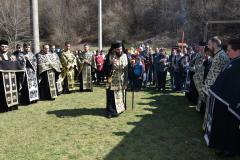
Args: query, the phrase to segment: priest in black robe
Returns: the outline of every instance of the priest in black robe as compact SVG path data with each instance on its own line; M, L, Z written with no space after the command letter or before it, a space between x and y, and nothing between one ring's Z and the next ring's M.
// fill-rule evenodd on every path
M106 55L105 71L107 79L106 90L107 103L106 106L106 114L107 118L117 117L120 113L124 112L126 108L126 95L125 97L127 87L127 83L128 77L127 79L128 67L128 61L127 56L123 51L123 45L121 42L117 41L116 43L113 43L111 47L107 56Z
M17 83L18 83L17 79L17 75L16 73L25 71L23 69L23 68L20 63L16 60L16 56L15 56L10 52L9 51L8 42L4 40L0 40L0 112L5 112L13 109L17 109L18 103L19 105L18 98L18 87Z
M229 41L227 53L231 60L223 69L219 75L215 82L211 87L209 91L210 99L208 105L209 105L208 110L207 120L205 132L205 136L204 137L206 141L208 146L218 149L222 154L226 156L231 156L240 153L240 82L240 39L235 39Z
M49 45L45 44L43 47L43 49L39 54L38 52L37 57L38 73L39 85L40 99L43 100L53 100L57 97L57 93L56 82L61 72L58 62L55 61L55 58L53 54L49 52Z
M21 90L21 98L20 100L22 104L26 104L27 105L34 102L38 102L36 101L39 100L38 80L37 77L37 62L35 54L31 51L31 47L30 43L24 43L23 46L23 52L18 52L20 53L16 54L18 61L19 61L24 65L25 69L25 73L23 77L23 82Z

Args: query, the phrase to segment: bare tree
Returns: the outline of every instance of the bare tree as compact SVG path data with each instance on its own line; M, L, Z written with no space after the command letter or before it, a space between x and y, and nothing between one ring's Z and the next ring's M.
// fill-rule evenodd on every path
M202 37L203 31L203 23L207 20L219 20L223 19L238 20L240 15L240 5L239 0L233 0L229 1L225 0L201 0L199 1L193 0L120 0L116 1L110 0L103 0L103 40L105 44L117 39L123 39L131 41L150 39L155 37L160 41L163 36L163 41L167 41L171 39L178 40L179 33L184 21L184 28L186 39L190 42L195 41ZM48 42L52 42L61 45L66 41L71 41L77 44L85 41L97 43L97 0L39 0L39 13L40 35L41 41ZM0 0L1 4L0 9L0 36L5 38L14 43L22 40L29 39L30 32L29 27L29 6L26 0ZM222 33L227 34L239 33L239 26L234 26L225 25L221 26L212 26L209 28L213 34L218 34Z
M12 46L15 46L19 41L23 41L30 40L29 15L28 12L30 11L23 6L27 4L25 3L21 3L21 1L10 0L6 1L7 0L1 0L0 13L0 32L1 36L5 38L9 41Z

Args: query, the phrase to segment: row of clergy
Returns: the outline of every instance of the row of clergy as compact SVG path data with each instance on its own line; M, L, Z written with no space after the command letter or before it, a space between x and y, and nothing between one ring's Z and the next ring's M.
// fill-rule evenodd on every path
M191 102L195 102L197 111L203 112L204 117L203 124L204 138L208 146L216 149L219 154L226 156L232 156L236 154L240 154L240 83L239 85L240 78L240 39L233 39L228 41L227 48L224 50L222 42L218 37L213 37L205 44L201 42L193 62L193 69L191 75L189 92L187 95ZM210 53L212 62L210 68L205 76L206 66L204 63L204 55L207 50ZM194 100L198 99L197 102Z
M89 46L85 43L84 47L84 51L80 52L76 55L70 50L71 46L69 42L65 42L65 49L61 52L60 57L55 51L51 52L48 44L43 44L41 52L34 54L31 50L31 46L28 42L23 44L23 51L21 45L17 45L17 50L13 53L9 51L8 41L4 40L0 40L0 106L1 113L10 110L15 109L19 103L24 104L28 104L33 103L39 100L52 100L62 93L71 93L71 91L75 90L75 79L76 75L79 79L80 85L80 91L92 91L91 68L95 66L93 55L89 50Z

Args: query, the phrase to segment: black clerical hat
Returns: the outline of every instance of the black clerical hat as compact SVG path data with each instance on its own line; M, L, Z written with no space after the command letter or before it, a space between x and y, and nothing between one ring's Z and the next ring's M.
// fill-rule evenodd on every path
M0 40L0 45L8 45L9 44L8 41L4 40Z
M200 46L206 46L208 44L206 42L202 41L201 41L197 44Z
M180 47L176 45L171 47L173 48L171 49L175 49L175 50L179 48Z
M114 43L112 43L111 48L114 49L118 48L123 47L122 41L117 41Z

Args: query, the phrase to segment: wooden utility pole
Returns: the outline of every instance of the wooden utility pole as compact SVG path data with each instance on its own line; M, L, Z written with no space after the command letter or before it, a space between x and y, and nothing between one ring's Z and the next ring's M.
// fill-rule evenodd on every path
M102 50L102 0L98 0L98 46L99 50Z
M185 36L185 32L183 30L182 35L182 51L183 53L184 46Z
M38 0L30 0L30 9L31 7L30 11L31 25L31 26L33 38L33 51L34 53L38 53L40 51L40 47L39 32L39 25L38 10Z

